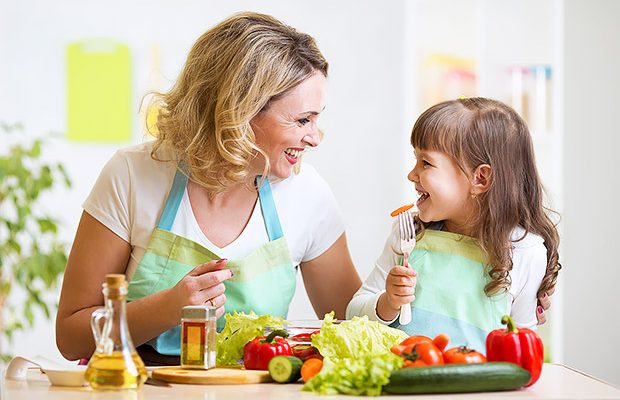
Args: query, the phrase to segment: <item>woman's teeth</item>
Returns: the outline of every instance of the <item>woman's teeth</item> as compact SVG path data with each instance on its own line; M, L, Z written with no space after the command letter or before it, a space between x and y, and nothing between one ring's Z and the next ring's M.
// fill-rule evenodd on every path
M296 159L297 158L303 153L303 151L292 149L286 149L285 152L288 155Z

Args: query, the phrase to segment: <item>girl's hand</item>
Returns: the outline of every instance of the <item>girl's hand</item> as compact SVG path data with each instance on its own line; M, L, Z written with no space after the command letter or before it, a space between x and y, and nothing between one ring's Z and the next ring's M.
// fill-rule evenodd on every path
M545 312L550 308L551 304L550 296L553 294L554 290L553 288L550 292L545 292L542 296L538 297L538 304L536 312L537 319L538 321L538 325L542 325L542 324L546 323L546 319Z
M209 305L216 308L216 317L218 318L225 313L224 306L226 301L226 297L224 293L225 289L223 282L232 277L234 273L229 269L224 269L228 261L225 259L215 261L211 261L196 267L177 283L170 291L171 295L173 299L172 303L177 305L178 319L180 320L182 306L195 305Z
M416 273L412 268L401 266L394 266L390 271L386 279L386 299L388 306L394 310L400 310L400 307L405 304L410 304L415 299Z

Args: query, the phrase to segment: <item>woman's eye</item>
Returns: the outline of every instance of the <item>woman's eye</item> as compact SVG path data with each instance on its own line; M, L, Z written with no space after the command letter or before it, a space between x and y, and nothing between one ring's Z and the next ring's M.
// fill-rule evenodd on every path
M303 119L299 119L298 122L301 126L303 126L311 122L310 121L308 118L301 118Z

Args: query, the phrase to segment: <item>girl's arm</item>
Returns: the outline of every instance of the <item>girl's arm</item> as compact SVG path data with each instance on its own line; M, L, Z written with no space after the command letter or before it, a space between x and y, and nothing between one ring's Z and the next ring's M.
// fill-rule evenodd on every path
M355 292L361 286L361 280L353 264L348 248L345 233L343 233L325 252L312 260L299 264L307 293L315 312L320 319L325 314L333 310L337 319L344 319L346 307Z
M95 347L90 326L90 319L92 311L103 306L102 283L108 273L125 273L131 250L130 245L85 211L81 218L65 272L56 322L56 339L58 348L64 357L70 360L91 357ZM134 345L139 345L180 323L181 306L191 304L201 304L213 297L219 307L218 316L225 312L219 304L224 302L222 281L230 277L230 271L222 269L226 263L217 264L213 262L195 268L174 287L129 303L127 307L127 316L131 334Z
M538 322L537 301L537 293L546 271L547 255L545 245L541 242L533 246L525 248L516 248L513 254L513 268L510 273L512 282L511 292L513 293L514 299L511 308L511 315L517 326L535 329Z
M542 325L542 324L546 323L546 317L545 312L549 309L551 305L551 301L550 297L554 294L555 289L554 287L551 291L544 293L542 296L538 297L537 317L537 321L538 325Z

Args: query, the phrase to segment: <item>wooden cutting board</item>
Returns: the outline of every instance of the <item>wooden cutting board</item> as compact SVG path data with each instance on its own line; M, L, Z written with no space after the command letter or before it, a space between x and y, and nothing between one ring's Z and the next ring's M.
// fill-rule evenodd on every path
M268 371L248 370L240 368L215 368L207 370L182 369L178 367L166 367L153 369L152 374L152 378L172 383L197 384L217 385L240 384L251 384L273 382Z

